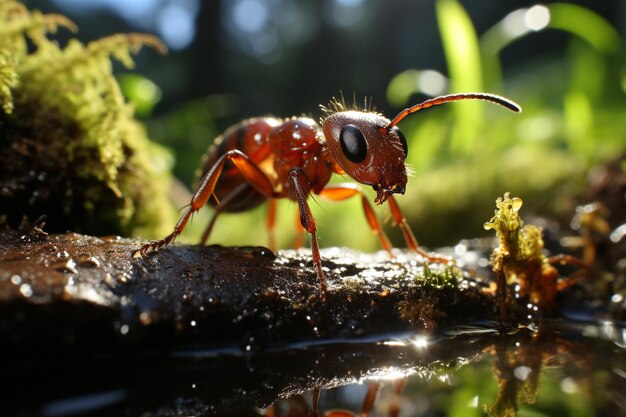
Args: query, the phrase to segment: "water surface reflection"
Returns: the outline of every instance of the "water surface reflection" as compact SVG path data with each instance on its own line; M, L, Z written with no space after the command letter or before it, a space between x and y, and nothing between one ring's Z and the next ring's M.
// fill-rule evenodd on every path
M23 416L116 415L142 416L227 415L307 416L315 406L313 399L319 397L317 410L320 415L337 416L358 415L364 409L371 415L432 416L512 416L516 415L551 416L626 416L626 352L624 348L624 329L616 327L607 334L605 325L573 325L558 321L538 329L524 328L501 332L489 324L474 327L449 329L430 335L404 333L366 338L306 343L253 353L238 348L213 350L195 346L170 352L129 352L124 355L90 357L74 353L48 352L37 361L3 362L12 383L4 395L10 414Z

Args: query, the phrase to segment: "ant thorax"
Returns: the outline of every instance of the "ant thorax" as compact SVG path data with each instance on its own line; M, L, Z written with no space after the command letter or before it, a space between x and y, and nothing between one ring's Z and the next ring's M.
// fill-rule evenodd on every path
M318 193L325 187L333 173L331 157L328 151L319 125L312 119L305 117L286 119L279 125L273 128L268 137L268 143L274 155L273 166L283 192L289 197L293 197L290 192L291 184L287 173L297 167L302 170L309 182L309 191Z

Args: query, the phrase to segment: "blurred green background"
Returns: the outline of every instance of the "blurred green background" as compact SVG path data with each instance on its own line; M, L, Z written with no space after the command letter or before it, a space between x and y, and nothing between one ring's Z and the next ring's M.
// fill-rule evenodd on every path
M626 27L626 2L620 0L564 2L499 1L329 0L89 0L26 0L28 7L64 14L76 22L81 31L76 36L85 42L118 32L144 31L161 36L171 51L166 57L142 51L132 74L120 68L118 78L137 115L146 124L150 137L170 150L172 169L181 182L170 192L177 208L187 204L196 166L214 138L232 124L248 117L271 114L282 117L305 114L317 119L321 114L318 106L341 94L362 104L363 97L371 97L376 109L390 118L405 107L434 95L467 91L482 91L506 95L524 107L521 115L481 102L460 102L417 113L399 123L409 142L408 162L415 172L399 202L421 243L429 247L453 244L460 239L487 234L481 226L493 213L495 198L507 191L523 200L527 211L568 219L593 167L622 154L626 147L626 57L624 46ZM372 251L379 247L362 214L359 200L338 203L312 202L322 247L337 245ZM210 242L235 245L266 244L265 206L246 214L222 215L216 226ZM294 238L297 209L293 202L280 202L276 237L279 247L291 247ZM195 242L207 223L211 211L204 208L179 240ZM398 230L387 227L394 245L405 246ZM380 218L389 220L386 206L376 210Z

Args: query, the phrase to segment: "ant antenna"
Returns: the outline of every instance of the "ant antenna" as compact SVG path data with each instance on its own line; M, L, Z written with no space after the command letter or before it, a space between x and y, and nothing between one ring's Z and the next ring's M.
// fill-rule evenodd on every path
M392 128L405 117L422 109L440 105L451 101L468 100L482 100L489 101L502 106L514 112L521 112L521 107L513 101L497 95L482 93L460 93L441 96L426 100L421 103L412 106L401 111L384 129L388 131Z

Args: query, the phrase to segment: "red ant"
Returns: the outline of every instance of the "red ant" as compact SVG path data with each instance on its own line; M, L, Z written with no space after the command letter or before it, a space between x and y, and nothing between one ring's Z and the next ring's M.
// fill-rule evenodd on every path
M388 200L394 221L402 230L407 246L430 261L446 263L450 260L430 255L420 248L416 239L392 194L404 194L407 177L405 162L408 151L407 141L396 125L405 117L419 110L453 101L473 99L491 101L518 113L522 109L515 103L500 96L483 93L465 93L435 97L403 110L391 121L380 114L369 111L348 110L341 102L334 100L328 108L322 107L327 115L321 122L321 127L312 119L304 117L285 119L266 117L245 120L231 127L221 136L217 138L206 154L202 170L202 177L189 205L171 234L162 239L145 244L132 255L138 257L168 244L181 233L192 214L209 202L215 207L215 212L201 239L201 244L205 244L218 215L223 212L239 212L252 209L270 198L268 227L272 232L275 215L275 199L288 198L298 203L300 224L311 236L312 256L319 281L321 298L325 297L327 287L322 265L316 234L316 225L307 200L310 192L332 201L341 201L357 195L361 196L364 213L371 229L378 236L383 248L392 256L392 247L370 204L359 186L351 183L327 185L333 173L346 174L358 182L372 187L377 194L374 203L381 204ZM216 198L218 194L224 197L220 201Z

